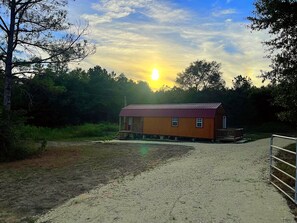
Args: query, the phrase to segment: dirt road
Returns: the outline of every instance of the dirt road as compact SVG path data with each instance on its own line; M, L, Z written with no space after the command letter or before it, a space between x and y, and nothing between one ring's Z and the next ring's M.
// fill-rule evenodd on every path
M195 146L195 150L191 151L189 155L179 160L175 160L157 168L134 177L127 177L121 181L117 181L74 198L41 217L38 222L123 222L197 222L206 223L211 222L218 223L245 222L249 223L294 222L294 217L290 212L285 200L272 186L267 183L268 167L268 139L265 139L245 144L231 144L185 143L183 144ZM278 145L285 144L281 140Z

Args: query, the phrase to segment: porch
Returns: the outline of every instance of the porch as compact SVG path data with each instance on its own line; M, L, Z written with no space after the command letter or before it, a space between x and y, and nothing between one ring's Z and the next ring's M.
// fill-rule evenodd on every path
M230 141L234 142L239 140L243 138L243 128L228 128L224 129L217 129L217 134L216 139L219 141Z

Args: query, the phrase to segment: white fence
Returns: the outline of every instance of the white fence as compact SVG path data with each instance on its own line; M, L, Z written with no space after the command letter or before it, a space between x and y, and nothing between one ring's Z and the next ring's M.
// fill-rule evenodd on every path
M297 188L297 181L296 183L297 175L297 171L296 167L297 161L297 138L290 137L278 135L273 134L271 138L270 145L269 153L270 159L270 183L273 185L284 194L292 201L296 204L297 204L297 192L296 194ZM278 146L274 145L274 140L275 138L279 138L294 141L295 145L295 151L291 151ZM274 155L273 150L279 150L288 153L293 154L295 157L296 163L294 164L288 162ZM273 170L280 172L280 173L285 175L293 180L294 180L295 183L294 188L283 181L278 177L274 175L274 171ZM275 161L277 161L283 163L291 168L295 169L295 174L294 176L275 166ZM273 179L277 182L278 182L285 186L288 190L293 192L294 196L291 195L275 183L274 184Z

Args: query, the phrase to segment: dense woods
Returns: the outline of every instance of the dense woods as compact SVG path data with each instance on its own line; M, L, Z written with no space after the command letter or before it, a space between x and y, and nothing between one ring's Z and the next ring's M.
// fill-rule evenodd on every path
M268 47L267 57L271 58L271 70L262 73L263 80L269 80L271 84L264 87L255 87L249 78L244 74L240 74L231 81L234 86L227 88L222 78L221 65L215 61L198 60L193 62L182 72L177 75L176 87L170 88L165 87L156 92L152 91L146 82L128 79L125 75L109 72L100 66L96 66L86 71L79 68L72 70L67 69L69 61L79 61L94 52L94 46L82 38L87 28L76 27L76 32L70 31L74 26L67 21L67 9L68 1L48 1L44 0L32 1L28 0L12 1L4 0L0 5L0 103L0 158L6 156L10 153L18 154L17 147L23 144L18 141L17 129L19 125L27 124L39 126L58 127L88 123L97 123L103 121L117 122L119 111L125 104L142 103L187 103L222 102L228 117L228 128L237 126L251 128L282 120L296 128L297 118L297 87L296 46L297 38L296 13L297 5L296 1L264 0L255 0L253 16L248 18L252 23L250 27L254 31L267 30L272 36L264 44Z
M232 88L204 88L200 90L193 88L183 90L182 88L174 87L170 89L165 89L154 92L150 89L147 83L142 81L136 82L128 78L123 74L119 75L113 72L109 72L100 66L96 66L86 71L79 69L56 72L49 68L34 77L15 82L12 109L25 111L28 124L53 127L86 123L96 123L102 121L106 121L117 122L119 111L124 105L126 97L127 104L140 103L186 103L209 102L222 102L227 111L228 119L228 126L258 126L263 123L272 122L277 120L277 113L279 108L273 105L273 99L272 92L276 89L271 86L258 88L252 85L251 81L246 77L240 75L234 79Z
M267 57L271 59L270 71L262 72L262 78L270 80L273 84L277 85L277 91L275 95L275 103L282 107L282 110L279 115L280 118L287 121L297 123L297 21L297 1L291 0L257 0L254 4L255 8L252 16L248 18L252 23L250 28L255 31L260 31L265 30L270 34L270 38L265 41L264 44L268 51Z

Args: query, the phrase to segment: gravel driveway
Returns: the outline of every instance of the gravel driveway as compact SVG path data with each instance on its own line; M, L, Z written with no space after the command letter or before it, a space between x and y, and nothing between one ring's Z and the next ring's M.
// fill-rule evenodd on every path
M254 223L270 222L295 222L294 217L290 212L285 200L268 182L268 152L269 138L245 144L182 143L196 148L186 156L177 160L173 160L164 165L136 176L116 181L70 200L63 205L53 210L40 218L38 222L105 222L159 222L196 222L207 223L212 222L217 223L240 222ZM285 141L279 141L277 145L283 145Z

